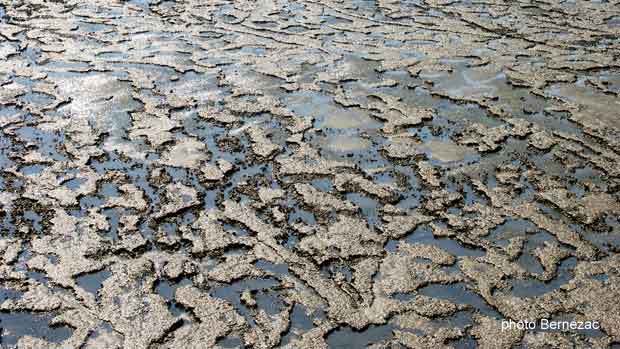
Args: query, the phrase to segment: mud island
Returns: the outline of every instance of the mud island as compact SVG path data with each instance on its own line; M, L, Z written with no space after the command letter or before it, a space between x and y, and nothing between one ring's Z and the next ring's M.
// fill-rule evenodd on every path
M620 4L616 1L403 1L295 1L163 0L95 1L0 0L0 346L10 348L614 348L620 345L620 97ZM597 328L542 331L518 326L502 328L502 322L597 323Z

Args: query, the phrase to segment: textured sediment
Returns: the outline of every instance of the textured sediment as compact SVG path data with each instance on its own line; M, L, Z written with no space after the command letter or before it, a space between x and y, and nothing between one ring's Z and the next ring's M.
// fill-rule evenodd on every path
M620 344L620 101L620 5L617 1L316 1L0 1L0 321L2 346L25 348L360 348L480 347L484 348L613 347ZM585 331L502 330L501 320L543 320L599 321L601 329Z

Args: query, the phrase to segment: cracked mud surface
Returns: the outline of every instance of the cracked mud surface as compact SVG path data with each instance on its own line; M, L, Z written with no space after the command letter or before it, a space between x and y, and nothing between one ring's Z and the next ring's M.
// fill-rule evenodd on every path
M613 347L620 343L620 151L620 3L613 1L344 1L49 1L0 1L0 324L3 347L38 348L274 348L416 348L431 347L482 348ZM569 332L501 331L500 319L537 321L543 318L600 321L601 330Z

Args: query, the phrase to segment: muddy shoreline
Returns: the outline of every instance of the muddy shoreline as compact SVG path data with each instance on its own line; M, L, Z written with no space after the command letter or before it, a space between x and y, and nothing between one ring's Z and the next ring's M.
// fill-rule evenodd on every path
M10 348L413 348L436 347L475 348L617 347L620 343L620 150L620 5L617 1L525 2L417 1L115 1L103 3L87 0L61 2L0 0L0 346ZM597 330L543 331L502 327L502 321L542 321L598 321Z

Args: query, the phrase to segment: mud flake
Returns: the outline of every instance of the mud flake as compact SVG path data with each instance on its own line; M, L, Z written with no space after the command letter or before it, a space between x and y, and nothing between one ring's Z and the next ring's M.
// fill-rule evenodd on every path
M186 138L179 141L171 147L168 151L163 154L161 164L175 167L196 168L202 162L208 160L208 156L206 152L206 145L200 141L190 138Z

